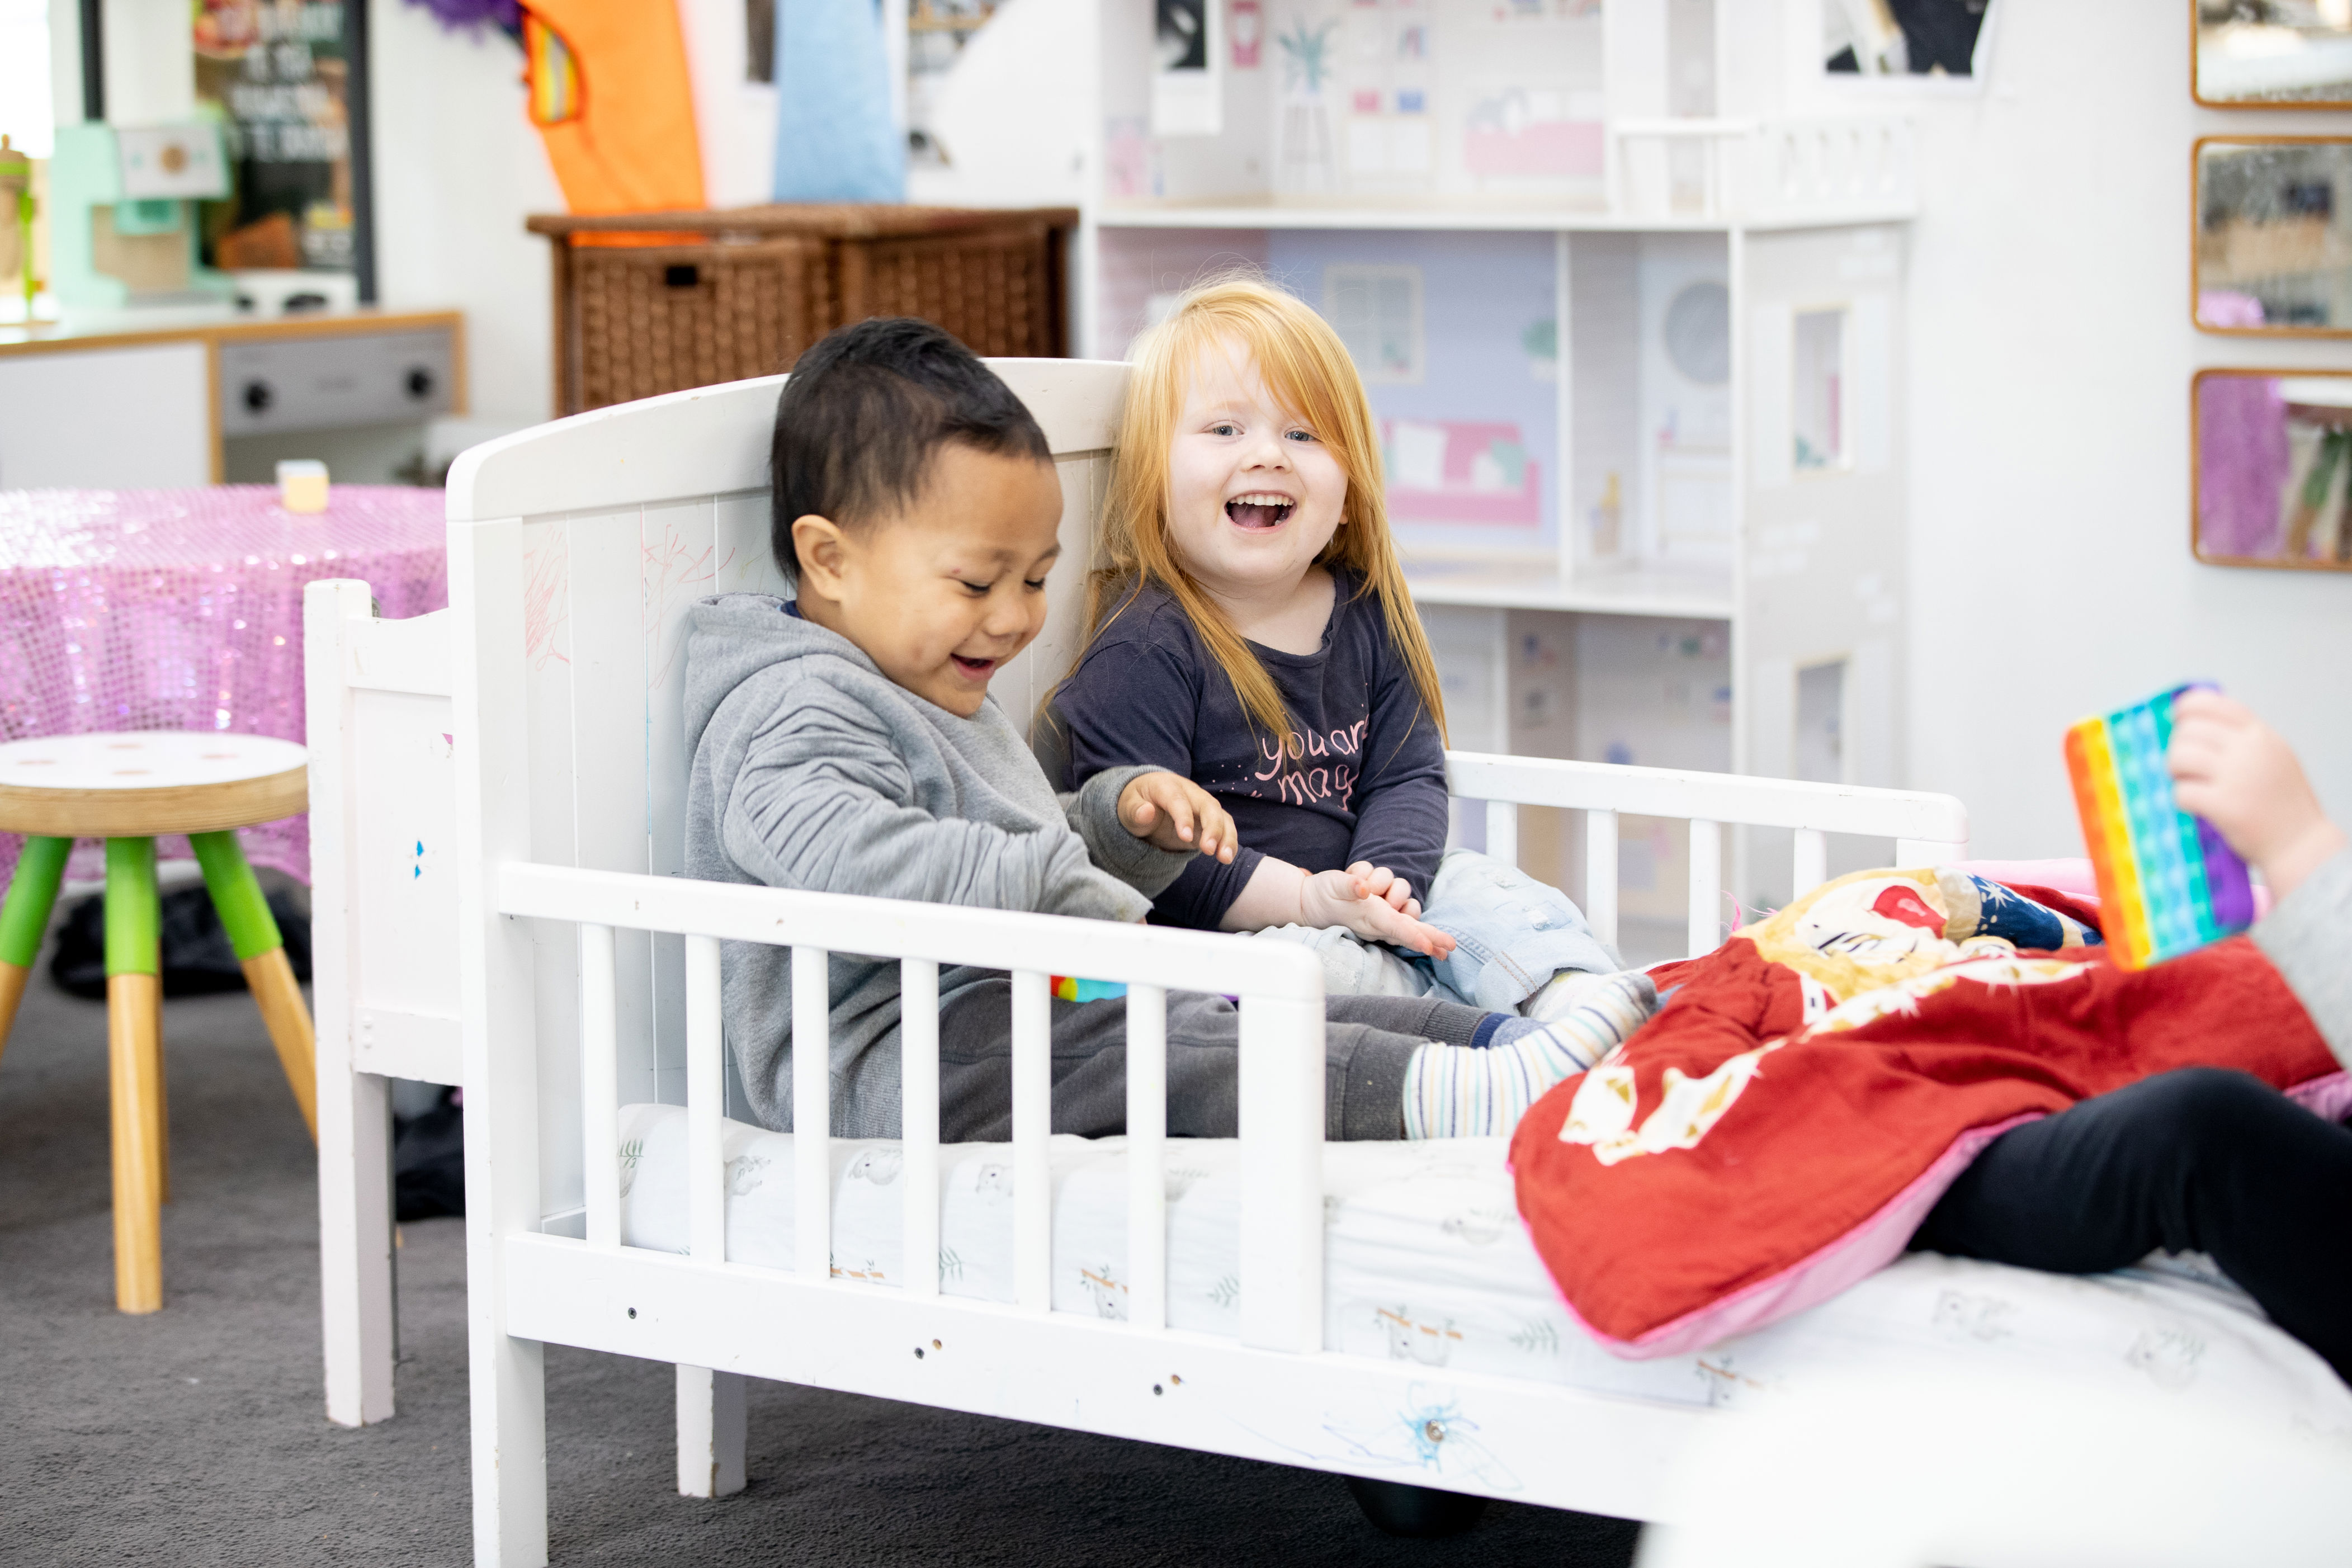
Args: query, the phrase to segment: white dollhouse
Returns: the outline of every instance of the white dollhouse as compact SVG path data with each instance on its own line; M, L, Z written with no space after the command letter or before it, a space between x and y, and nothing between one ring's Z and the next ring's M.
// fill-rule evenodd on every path
M1908 125L1877 100L1821 114L1818 6L1784 0L1125 0L1097 7L1100 110L1076 268L1081 353L1115 358L1187 283L1236 263L1263 268L1322 308L1357 354L1383 427L1390 507L1443 668L1457 747L1878 785L1896 784L1904 578L1901 366L1906 225L1916 205ZM1628 957L1643 956L1643 917L1679 952L1686 849L1676 828L1627 823L1622 870ZM1759 829L1734 847L1727 884L1749 904L1788 897L1783 848ZM1521 863L1580 886L1576 846L1534 812L1521 832ZM1855 866L1885 850L1854 844Z

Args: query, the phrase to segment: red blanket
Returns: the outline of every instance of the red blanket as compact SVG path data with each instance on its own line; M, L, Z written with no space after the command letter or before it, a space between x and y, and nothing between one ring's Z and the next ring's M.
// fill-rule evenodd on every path
M2021 955L2000 939L1945 940L1943 899L1934 871L1873 871L1831 882L1706 956L1654 972L1669 1001L1651 1022L1592 1069L1555 1088L1520 1121L1511 1147L1519 1204L1538 1247L1576 1315L1606 1348L1633 1358L1681 1353L1791 1313L1852 1284L1895 1258L1933 1204L1984 1143L2008 1128L2156 1073L2196 1064L2237 1068L2338 1111L2347 1080L2300 1004L2252 942L2240 937L2138 973L2116 969L2096 946ZM2016 889L2095 926L2096 910L2044 889Z

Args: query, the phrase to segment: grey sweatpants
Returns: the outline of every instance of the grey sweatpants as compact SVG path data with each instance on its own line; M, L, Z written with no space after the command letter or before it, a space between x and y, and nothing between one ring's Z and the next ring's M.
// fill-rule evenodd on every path
M1328 997L1325 1036L1327 1139L1391 1140L1403 1137L1402 1090L1412 1052L1429 1040L1466 1046L1488 1014L1439 997ZM940 1029L941 1140L945 1142L1002 1142L1011 1139L1011 984L1000 979L967 988L943 1005ZM1167 1001L1167 1132L1176 1137L1230 1138L1238 1135L1238 1008L1223 996L1172 992ZM1092 1137L1121 1133L1126 1126L1126 1000L1052 1003L1052 1131Z

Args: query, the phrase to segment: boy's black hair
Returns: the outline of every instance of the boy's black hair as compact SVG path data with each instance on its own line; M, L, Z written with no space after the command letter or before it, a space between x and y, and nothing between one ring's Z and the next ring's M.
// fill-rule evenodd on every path
M937 447L957 441L987 454L1052 460L1046 437L1021 401L971 350L939 325L911 318L877 318L836 330L802 354L779 396L772 448L772 552L785 580L797 584L800 572L791 528L799 517L816 514L845 527L856 527L916 500L925 486Z

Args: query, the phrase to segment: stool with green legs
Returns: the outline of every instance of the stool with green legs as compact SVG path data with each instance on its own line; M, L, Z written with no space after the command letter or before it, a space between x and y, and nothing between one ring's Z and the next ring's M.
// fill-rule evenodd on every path
M314 1037L311 1020L260 888L236 841L234 829L294 815L307 809L307 753L298 743L254 736L156 731L73 735L0 743L0 829L27 836L0 912L0 1050L5 1041L51 914L73 840L106 839L105 945L108 990L116 1296L123 1312L152 1312L163 1305L160 1207L168 1194L167 1131L160 1021L161 991L155 836L186 833L306 1123L316 1137Z

